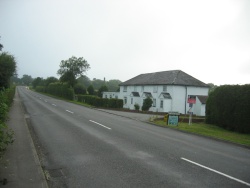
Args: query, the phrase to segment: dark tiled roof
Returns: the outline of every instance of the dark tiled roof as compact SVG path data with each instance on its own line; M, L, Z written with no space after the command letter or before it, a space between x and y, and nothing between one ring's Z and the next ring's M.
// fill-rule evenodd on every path
M142 93L146 96L144 97L152 97L152 94L149 92L144 92Z
M139 92L132 92L132 95L135 97L140 97Z
M172 99L171 95L168 93L160 93L162 94L164 98L168 99Z
M121 83L120 86L133 85L179 85L190 86L205 87L209 87L208 85L195 78L180 70L174 70L170 71L166 71L153 73L142 74L135 77L126 81Z
M206 103L208 96L202 96L198 95L197 98L199 99L202 104L206 104Z

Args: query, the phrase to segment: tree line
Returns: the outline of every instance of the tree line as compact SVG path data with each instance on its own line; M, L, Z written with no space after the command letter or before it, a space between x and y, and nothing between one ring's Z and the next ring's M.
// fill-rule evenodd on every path
M91 80L84 74L90 69L90 66L86 60L82 57L76 58L78 57L73 56L67 60L62 60L59 66L57 73L60 77L59 79L52 76L45 79L42 77L33 78L29 75L25 75L21 78L19 78L15 75L11 78L14 83L21 85L32 86L35 90L38 86L41 88L40 86L47 88L49 84L57 82L66 83L74 90L75 94L86 95L84 94L95 95L101 97L103 91L119 91L119 85L121 81L117 79L113 79L108 81L105 80L105 77L103 80L94 78L95 79Z

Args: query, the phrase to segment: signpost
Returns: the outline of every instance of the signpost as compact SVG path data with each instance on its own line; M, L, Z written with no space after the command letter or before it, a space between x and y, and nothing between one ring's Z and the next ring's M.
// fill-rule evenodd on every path
M192 113L193 115L192 108L194 103L195 105L196 101L196 96L194 95L188 95L188 100L187 100L189 104L189 106L190 108L188 112L189 112L189 125L193 124L192 123Z
M168 125L173 125L177 126L178 125L179 117L180 113L176 112L169 112L168 120L167 124L168 122Z

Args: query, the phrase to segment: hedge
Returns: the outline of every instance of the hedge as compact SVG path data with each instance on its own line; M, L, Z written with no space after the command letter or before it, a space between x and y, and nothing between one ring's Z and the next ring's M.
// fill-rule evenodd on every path
M123 100L121 99L115 99L101 98L97 96L87 95L77 95L77 101L80 102L86 103L96 107L114 108L123 108Z
M69 85L65 83L56 82L54 83L50 83L47 87L43 86L37 86L35 90L39 92L43 92L46 93L59 97L64 98L70 100L74 100L74 91L73 89L69 87Z
M218 87L209 95L206 105L206 123L214 124L223 128L243 133L250 133L250 84L246 85L226 85Z
M14 139L13 138L14 133L13 130L9 129L5 122L6 122L7 118L7 114L8 112L14 97L15 91L15 87L13 87L9 89L5 89L1 91L0 92L0 162L2 162L3 156L6 151L8 145L13 143Z

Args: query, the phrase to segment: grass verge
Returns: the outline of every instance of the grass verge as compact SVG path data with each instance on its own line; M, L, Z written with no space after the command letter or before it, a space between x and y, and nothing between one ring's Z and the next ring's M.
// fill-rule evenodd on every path
M203 123L192 123L192 125L190 125L187 123L179 123L179 125L177 126L166 125L166 122L159 120L155 120L154 123L161 126L167 127L193 133L210 137L228 141L239 144L243 145L248 146L250 147L250 134L242 134L226 130L214 125L207 124Z

